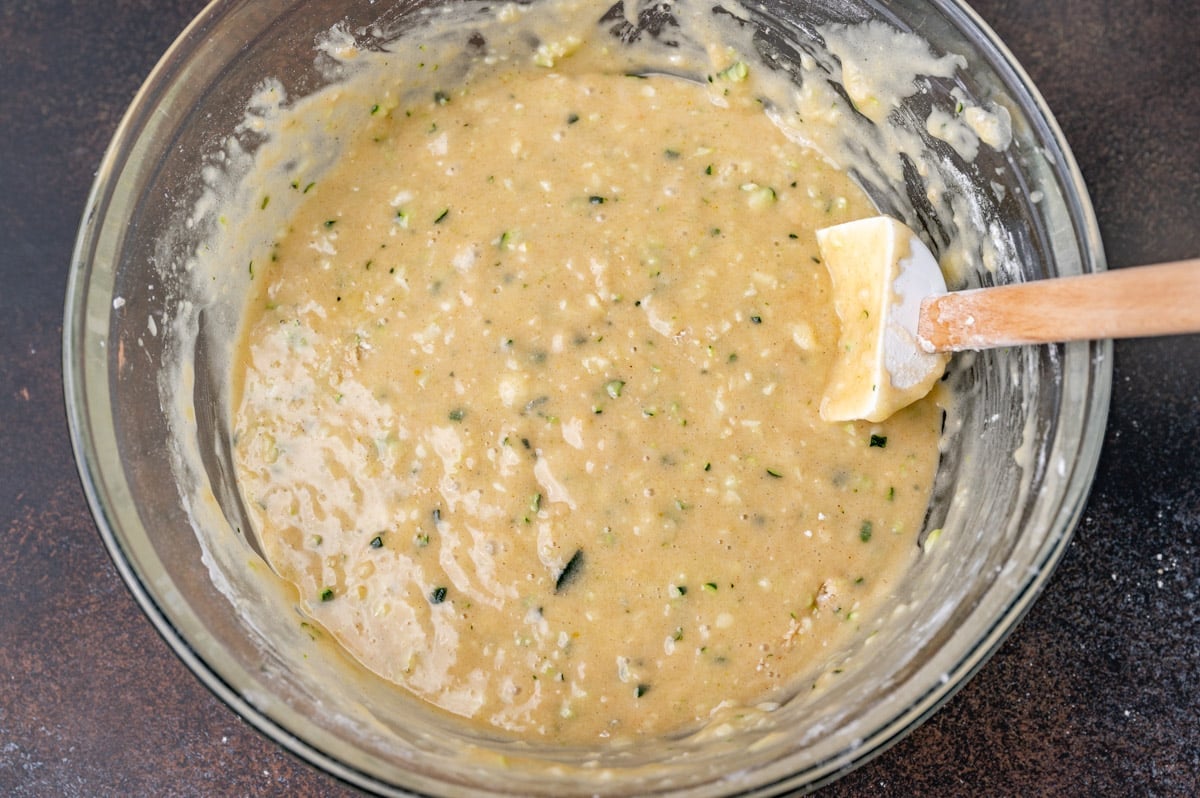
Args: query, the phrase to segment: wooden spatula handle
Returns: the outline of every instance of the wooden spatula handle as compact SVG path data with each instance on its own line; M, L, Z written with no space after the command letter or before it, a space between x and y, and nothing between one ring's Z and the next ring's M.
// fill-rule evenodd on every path
M1200 332L1200 258L1156 265L1120 269L1101 273L956 292L924 299L918 329L920 338L941 352L1074 340L1137 337Z

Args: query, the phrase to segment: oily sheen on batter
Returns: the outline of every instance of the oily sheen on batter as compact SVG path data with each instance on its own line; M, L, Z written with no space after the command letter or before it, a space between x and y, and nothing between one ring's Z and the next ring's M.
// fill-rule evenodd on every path
M361 134L329 175L292 182L305 201L266 263L257 263L235 380L235 455L241 489L273 568L296 585L305 611L368 668L451 712L517 736L567 743L694 729L719 710L770 702L811 686L840 645L884 622L880 604L912 558L935 467L941 410L927 400L878 425L823 423L817 406L837 335L826 272L817 255L814 229L875 213L849 179L782 135L747 88L745 65L735 61L702 83L584 69L507 66L409 104L382 102L361 110Z

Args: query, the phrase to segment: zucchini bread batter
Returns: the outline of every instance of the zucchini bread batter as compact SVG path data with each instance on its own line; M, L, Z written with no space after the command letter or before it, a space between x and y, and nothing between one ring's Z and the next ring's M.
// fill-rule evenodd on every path
M879 424L821 422L817 406L839 332L813 231L876 212L847 176L782 134L751 92L747 63L731 57L698 82L665 76L630 76L570 41L525 63L504 63L413 101L388 94L361 108L346 108L331 94L322 113L360 116L359 132L335 168L315 179L299 173L290 188L304 200L266 260L256 261L234 379L235 456L240 487L272 567L296 586L304 611L368 668L444 709L506 734L569 743L685 731L722 711L774 701L836 675L827 662L848 640L882 624L881 602L912 560L935 472L941 410L928 399Z

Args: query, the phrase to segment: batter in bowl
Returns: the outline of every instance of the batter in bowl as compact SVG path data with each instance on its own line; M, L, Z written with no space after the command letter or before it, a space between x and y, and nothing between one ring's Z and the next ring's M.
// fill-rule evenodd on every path
M783 135L752 92L748 63L726 57L700 81L626 74L585 43L572 41L541 49L530 63L505 63L411 100L389 95L352 109L335 93L309 112L362 117L337 166L315 179L298 171L289 188L303 200L268 256L248 265L254 279L234 375L234 452L240 488L272 567L296 586L304 611L368 668L434 704L494 731L568 743L682 731L838 677L829 658L883 621L882 604L913 558L935 471L941 409L927 399L880 424L827 424L818 417L819 400L838 335L827 276L816 248L815 229L876 213L847 176Z

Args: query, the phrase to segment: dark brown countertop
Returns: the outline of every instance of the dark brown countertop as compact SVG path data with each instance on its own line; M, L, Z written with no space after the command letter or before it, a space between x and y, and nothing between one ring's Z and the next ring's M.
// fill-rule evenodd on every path
M70 451L61 390L62 303L74 234L95 169L121 114L155 61L202 3L198 0L6 0L0 7L0 570L0 795L334 795L354 792L278 747L219 702L179 661L142 614L109 559L85 503ZM1062 564L1025 621L977 676L931 720L893 748L824 791L823 795L1200 795L1200 336L1117 343L1111 416L1096 483L1080 527ZM1052 107L1088 180L1112 268L1200 255L1200 6L1193 0L978 0L974 6L1010 46Z

